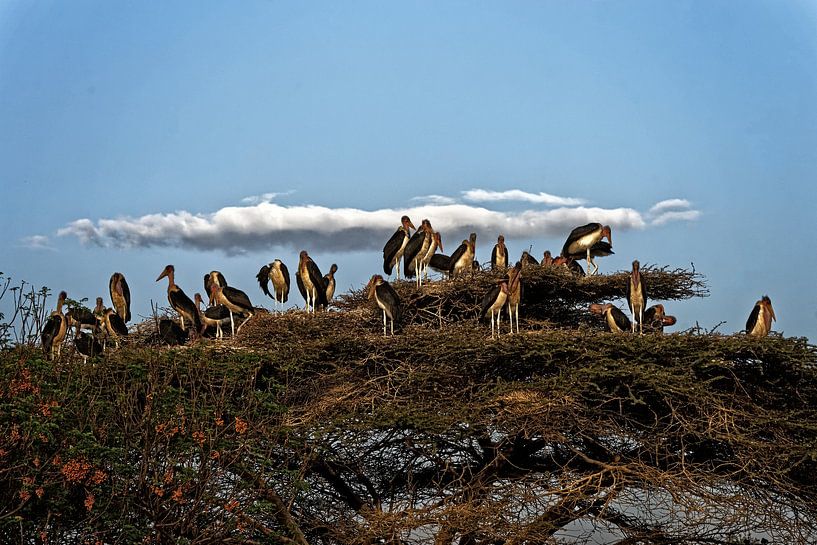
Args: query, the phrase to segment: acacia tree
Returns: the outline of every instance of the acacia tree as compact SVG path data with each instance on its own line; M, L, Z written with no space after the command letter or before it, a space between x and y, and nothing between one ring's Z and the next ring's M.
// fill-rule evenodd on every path
M489 341L486 329L471 318L480 295L493 278L478 276L414 292L406 285L397 287L411 304L406 325L394 339L380 336L379 316L357 292L339 303L345 310L306 318L298 313L256 316L233 342L174 349L129 347L84 366L70 357L54 366L24 348L3 353L0 380L0 523L6 542L180 543L416 544L673 543L814 542L817 472L816 349L804 339L698 334L619 336L600 332L594 323L574 316L589 303L621 296L625 275L579 281L542 274L528 283L527 332ZM703 288L679 275L662 279L686 294ZM557 295L550 307L540 297ZM561 316L571 327L555 327Z

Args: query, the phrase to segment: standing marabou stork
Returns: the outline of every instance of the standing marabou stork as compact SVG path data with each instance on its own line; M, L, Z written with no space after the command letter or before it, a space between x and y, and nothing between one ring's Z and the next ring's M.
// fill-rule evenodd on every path
M124 321L126 323L130 321L131 317L131 312L130 307L131 299L130 290L123 274L116 271L111 277L109 283L109 290L112 304L115 310Z
M541 266L545 267L549 267L553 265L554 260L550 251L546 250L544 252L542 261L540 263Z
M597 273L599 267L594 263L591 251L593 246L603 238L607 238L609 243L612 244L610 227L602 225L601 223L591 223L573 229L569 235L563 247L561 255L569 257L579 253L584 253L588 263L588 274L593 275Z
M610 303L601 305L599 304L591 304L589 311L594 314L604 315L606 324L609 331L615 333L625 333L632 330L632 326L630 321L622 311Z
M61 346L66 334L68 327L67 319L61 310L68 295L65 291L61 291L58 297L56 308L50 315L43 328L41 335L42 346L44 351L49 359L53 360L55 356L59 356L61 352Z
M479 318L481 321L490 311L491 319L491 337L492 339L501 334L501 311L507 302L508 294L508 277L506 275L494 285L486 294L483 298L481 304L481 310ZM496 323L496 334L495 331L495 321Z
M203 300L200 293L195 293L194 298L201 322L203 324L202 333L209 327L215 327L216 331L216 338L220 340L223 336L222 324L230 319L230 312L225 305L220 304L209 307L202 311Z
M277 307L280 303L280 309L283 310L283 305L287 302L290 289L290 276L287 266L279 259L275 259L274 261L262 267L256 277L263 292L274 299ZM274 296L270 292L268 288L268 283L272 281L274 292Z
M128 335L128 328L123 318L113 309L104 309L101 315L98 316L98 319L107 336L113 339L116 347L119 348L119 338ZM103 343L103 349L106 347Z
M473 270L473 263L475 255L475 248L477 236L476 233L471 233L468 241L464 241L455 251L451 256L449 267L449 277L453 278L458 276L467 270Z
M766 336L770 332L773 320L777 320L769 297L765 295L756 302L746 324L746 330L749 335L761 337Z
M664 307L662 304L657 304L648 308L644 313L644 327L650 332L663 333L664 326L674 326L677 320L674 316L666 315Z
M494 247L491 254L491 270L503 270L508 267L509 262L508 251L505 245L505 237L501 234L497 238L497 243Z
M217 305L223 305L228 309L231 327L231 333L233 337L240 329L254 314L255 310L246 293L236 288L229 286L223 287L213 283L212 287L211 300ZM234 314L248 315L247 317L236 329L234 321Z
M209 298L213 291L212 288L213 285L217 285L223 287L227 287L228 285L226 279L220 271L214 270L204 276L204 288ZM208 305L213 305L214 303L211 298Z
M323 282L324 282L327 304L332 300L335 292L336 286L336 281L334 276L338 269L338 265L333 263L330 267L329 273L323 276Z
M509 319L511 327L511 333L514 333L514 317L516 322L516 333L519 333L519 322L518 317L519 311L519 307L523 294L522 271L522 266L521 262L517 262L515 266L508 271L508 294L507 298Z
M399 296L389 283L385 281L381 275L376 274L372 276L366 288L368 293L368 299L374 299L378 307L382 310L383 316L383 335L387 336L387 317L390 321L390 332L394 336L394 325L395 321L399 322L401 318L401 304Z
M627 299L632 318L632 331L635 332L636 321L639 326L639 332L643 334L643 330L644 312L646 308L647 300L647 293L646 284L643 276L640 272L640 264L637 259L632 262L632 271L627 283L626 294Z
M521 262L523 268L530 266L540 266L539 262L527 251L523 251L520 260L520 264Z
M432 234L430 244L425 253L419 261L420 269L417 274L418 287L422 285L422 281L428 279L428 270L432 258L436 253L438 249L442 251L444 248L441 239L441 234L436 231Z
M423 219L419 228L410 239L404 251L403 256L404 274L406 278L414 278L418 272L420 261L427 251L431 243L433 233L433 229L428 219Z
M302 250L299 255L299 262L298 269L296 273L296 281L300 292L306 303L306 311L310 312L310 304L314 314L317 307L325 307L329 304L326 298L326 290L323 281L323 276L315 263L309 256L305 250Z
M167 265L163 271L156 280L157 282L166 276L168 279L167 298L171 306L179 315L182 330L186 330L185 325L185 319L192 325L196 336L201 330L201 323L194 302L184 293L182 289L175 284L175 269L173 265Z
M391 275L395 265L397 269L397 279L400 280L400 260L410 239L411 233L411 229L416 229L407 215L401 217L401 225L387 242L383 249L383 269L385 274Z

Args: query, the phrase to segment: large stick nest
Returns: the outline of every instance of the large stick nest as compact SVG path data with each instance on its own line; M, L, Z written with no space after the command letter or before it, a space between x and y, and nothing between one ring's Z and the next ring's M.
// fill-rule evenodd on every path
M524 292L520 312L524 317L543 319L563 326L574 326L588 319L588 304L613 301L624 298L630 273L623 271L611 274L581 277L571 274L566 267L532 267L523 268L522 278ZM482 298L505 272L479 270L455 279L428 282L417 288L414 281L401 281L391 283L401 298L404 324L430 323L440 324L478 318ZM694 270L661 268L646 266L640 269L646 283L650 302L687 299L708 296L709 292L703 276ZM366 301L365 288L339 296L335 305L342 310L352 310L372 305Z

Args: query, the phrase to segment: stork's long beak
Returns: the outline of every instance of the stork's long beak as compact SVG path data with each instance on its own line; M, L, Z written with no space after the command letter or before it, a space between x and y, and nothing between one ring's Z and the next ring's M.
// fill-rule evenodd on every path
M769 312L773 321L776 321L776 317L772 306L771 304L768 304Z
M666 326L670 326L675 325L677 321L675 317L669 315L665 315L662 319L662 323Z
M156 280L157 282L168 275L168 271L166 268L159 276Z

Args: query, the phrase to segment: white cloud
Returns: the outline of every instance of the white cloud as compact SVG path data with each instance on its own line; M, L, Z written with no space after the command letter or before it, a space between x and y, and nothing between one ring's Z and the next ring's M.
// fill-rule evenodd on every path
M295 190L291 190L284 192L270 192L259 195L245 197L241 199L241 203L252 205L269 202L273 201L276 197L281 196L285 196L293 194Z
M648 224L659 225L673 221L696 219L700 212L693 210L677 210L667 204L683 200L661 201L650 210L659 210L660 215L644 214L632 208L611 208L576 206L565 206L543 210L499 211L469 204L451 203L443 196L425 196L425 203L402 209L387 208L372 210L353 208L332 208L314 205L284 205L266 201L244 206L226 207L212 213L193 213L186 211L109 219L79 219L58 230L57 235L75 237L82 243L117 248L170 247L217 250L232 254L277 247L315 251L352 251L380 249L385 241L398 226L400 217L407 213L417 226L426 217L446 240L460 240L472 231L492 240L500 232L510 239L523 239L566 236L574 227L591 222L609 224L615 230L643 230Z
M651 225L659 226L674 221L693 221L698 219L701 215L701 211L692 209L690 201L683 199L674 198L661 201L652 206L647 214Z
M578 206L585 203L584 199L577 198L557 196L542 192L536 193L532 193L516 189L503 191L496 191L480 189L473 189L462 192L464 200L474 202L520 201L547 205L552 206Z
M424 204L441 205L453 204L457 202L454 198L446 196L434 194L429 195L413 197L411 200L412 202L416 202Z
M40 250L47 250L52 251L56 249L52 246L51 246L49 237L44 235L32 235L20 239L21 246L31 249Z

